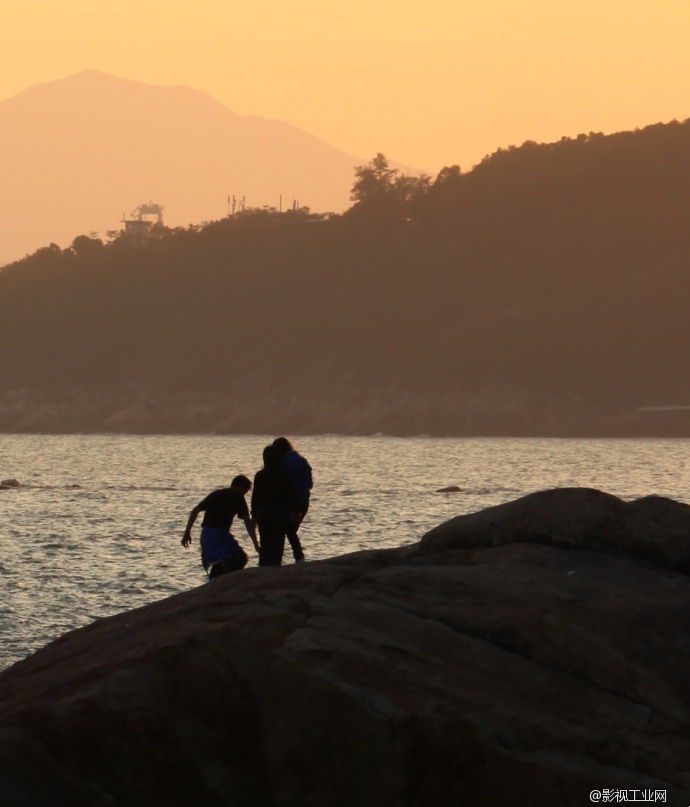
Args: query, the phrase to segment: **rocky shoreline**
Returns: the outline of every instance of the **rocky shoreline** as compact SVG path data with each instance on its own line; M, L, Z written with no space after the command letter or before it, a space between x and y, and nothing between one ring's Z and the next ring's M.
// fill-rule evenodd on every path
M601 409L526 403L515 398L490 395L481 396L414 394L405 390L276 392L239 390L225 393L155 392L140 387L114 390L74 390L61 394L22 390L0 394L0 433L30 434L109 433L140 434L235 434L268 433L369 435L381 433L391 435L554 437L690 437L690 406Z
M599 491L575 488L546 491L444 523L410 547L365 552L278 569L250 569L137 610L100 621L64 636L0 675L0 804L105 806L226 805L249 807L402 807L439 805L565 807L588 804L591 790L664 792L666 803L684 805L690 796L690 620L690 506L652 496L628 503Z

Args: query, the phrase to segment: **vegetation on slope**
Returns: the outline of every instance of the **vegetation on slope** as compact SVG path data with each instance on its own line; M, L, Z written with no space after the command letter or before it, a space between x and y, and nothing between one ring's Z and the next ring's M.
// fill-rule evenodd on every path
M356 171L352 207L344 215L321 217L307 211L252 210L203 226L155 232L141 245L120 236L107 243L81 235L68 250L46 247L0 272L0 336L4 345L1 379L2 388L61 389L144 385L151 390L214 392L279 390L317 395L370 389L425 396L432 403L446 397L487 407L616 408L662 403L690 403L687 363L690 323L684 309L690 293L688 222L690 215L690 123L672 123L610 136L590 135L543 145L529 143L495 153L467 173L452 165L434 178L400 176L381 154Z

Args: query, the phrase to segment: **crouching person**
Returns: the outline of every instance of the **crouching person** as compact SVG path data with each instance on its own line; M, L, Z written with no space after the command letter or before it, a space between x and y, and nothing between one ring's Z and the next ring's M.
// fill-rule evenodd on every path
M235 514L244 522L246 530L258 554L259 548L255 525L250 516L245 497L252 487L251 481L245 475L239 475L233 479L230 487L213 491L192 509L181 543L186 548L192 544L191 531L200 512L204 512L200 539L201 551L201 561L210 579L244 568L248 561L247 555L230 531Z

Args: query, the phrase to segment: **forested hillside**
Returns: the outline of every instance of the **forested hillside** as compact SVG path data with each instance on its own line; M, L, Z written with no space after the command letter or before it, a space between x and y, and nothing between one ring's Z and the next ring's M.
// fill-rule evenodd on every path
M250 210L203 227L155 232L141 245L121 237L107 244L81 235L68 250L49 246L0 272L0 335L2 339L0 428L311 431L418 433L690 433L690 413L639 413L639 407L690 406L688 301L690 297L690 123L673 123L610 136L590 135L544 145L529 143L493 154L468 173L451 166L434 178L400 176L380 154L355 174L351 210L326 218L297 211Z

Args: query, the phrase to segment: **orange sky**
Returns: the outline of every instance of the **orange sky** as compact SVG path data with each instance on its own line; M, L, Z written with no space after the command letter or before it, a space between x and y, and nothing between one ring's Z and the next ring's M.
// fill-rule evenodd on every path
M236 112L286 120L366 160L379 151L405 164L435 173L444 165L459 163L466 169L495 149L531 139L541 142L591 131L610 132L690 116L690 4L685 0L474 0L296 0L187 0L117 0L3 0L0 33L0 101L32 85L90 68L153 84L185 84L205 90Z

